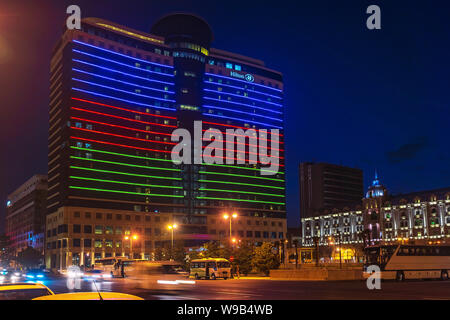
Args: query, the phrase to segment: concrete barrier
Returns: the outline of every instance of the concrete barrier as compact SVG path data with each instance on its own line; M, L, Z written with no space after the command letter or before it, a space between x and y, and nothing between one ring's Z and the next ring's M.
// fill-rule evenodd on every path
M303 268L301 269L286 269L270 270L270 278L273 280L294 280L317 281L333 281L356 280L363 280L362 270L350 269L341 269L319 268Z

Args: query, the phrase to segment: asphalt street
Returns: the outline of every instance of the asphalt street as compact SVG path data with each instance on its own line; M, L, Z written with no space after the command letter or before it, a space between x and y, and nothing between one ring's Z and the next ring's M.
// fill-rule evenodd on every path
M69 290L65 279L46 280L44 284L57 293L84 291L107 291L126 293L136 295L143 298L152 300L157 299L163 300L167 299L180 300L208 300L212 299L229 300L298 300L337 299L390 300L399 299L450 300L450 281L429 280L422 281L390 282L381 282L381 290L368 290L365 281L341 281L337 282L323 281L286 281L262 279L200 280L188 290L149 290L139 289L132 283L125 278L100 282L82 281L80 290Z

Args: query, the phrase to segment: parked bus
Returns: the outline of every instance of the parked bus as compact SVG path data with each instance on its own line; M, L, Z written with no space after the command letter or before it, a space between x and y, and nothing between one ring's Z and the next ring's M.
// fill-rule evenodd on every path
M190 270L190 277L194 277L196 279L204 278L205 279L210 279L215 280L216 278L220 278L227 279L231 277L231 266L229 261L225 259L221 258L210 258L208 259L197 259L191 261Z
M111 274L112 277L122 277L126 276L128 272L132 271L134 263L141 261L147 261L145 260L135 259L131 259L124 257L112 257L100 259L95 259L94 269L100 270L104 273Z
M364 251L365 260L364 263L364 276L368 278L367 267L371 265L375 265L379 267L381 271L381 279L394 279L398 281L403 281L406 279L424 279L439 278L443 280L448 280L450 269L450 246L436 245L380 245L367 247Z

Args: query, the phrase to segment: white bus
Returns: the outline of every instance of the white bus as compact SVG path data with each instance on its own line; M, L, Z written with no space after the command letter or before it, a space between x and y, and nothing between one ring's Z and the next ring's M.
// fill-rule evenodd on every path
M381 279L394 279L398 281L403 281L406 279L426 279L439 278L443 280L448 280L450 271L450 246L438 245L378 245L365 248L364 277L370 276L367 272L367 267L371 265L377 265L381 271Z
M124 277L133 269L133 265L135 262L142 261L139 259L131 259L124 257L117 256L119 257L112 257L100 259L95 259L94 269L99 270L106 274L110 274L113 277Z

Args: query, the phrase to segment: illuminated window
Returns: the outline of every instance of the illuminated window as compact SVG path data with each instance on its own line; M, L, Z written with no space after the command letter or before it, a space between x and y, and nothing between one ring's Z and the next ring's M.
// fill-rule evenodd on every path
M102 234L103 232L103 227L101 226L95 226L95 234Z
M235 65L235 70L239 71L243 70L242 69L240 65Z
M225 68L232 69L233 69L233 65L234 64L230 63L227 62L225 66L227 67Z

